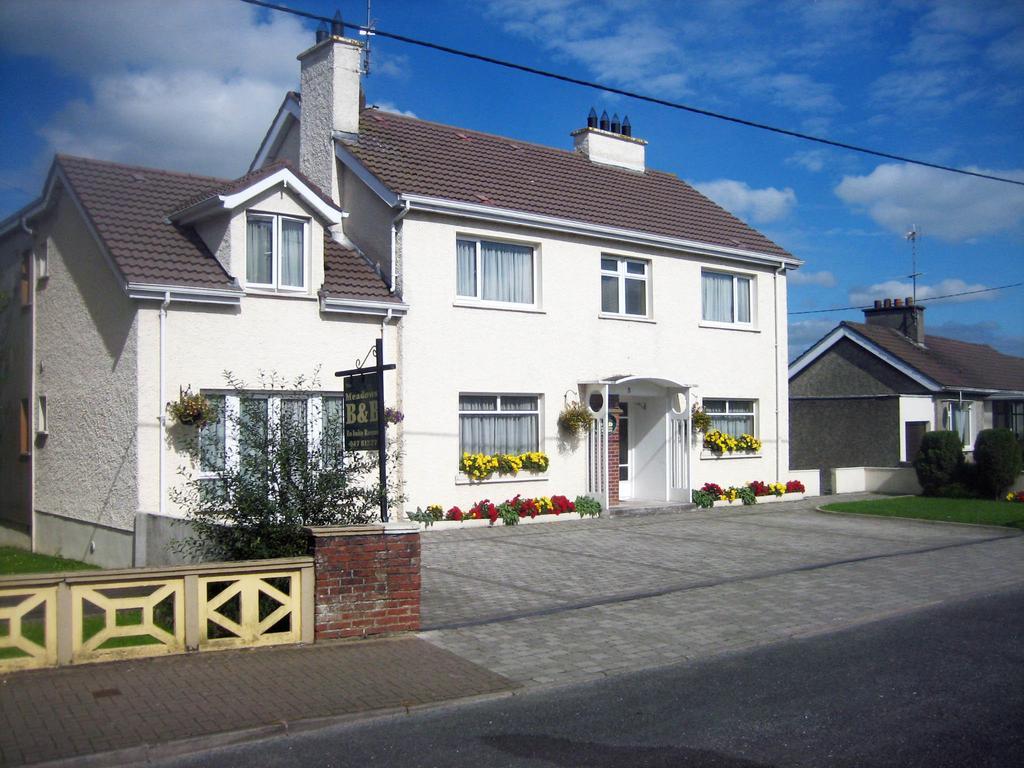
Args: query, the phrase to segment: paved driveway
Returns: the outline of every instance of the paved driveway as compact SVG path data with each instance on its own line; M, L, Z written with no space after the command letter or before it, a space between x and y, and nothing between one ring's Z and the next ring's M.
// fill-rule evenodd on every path
M587 520L510 528L433 532L423 534L423 638L526 685L573 682L700 657L824 631L983 592L1024 584L1024 536L1004 530L864 517L830 515L813 511L818 500L634 518Z

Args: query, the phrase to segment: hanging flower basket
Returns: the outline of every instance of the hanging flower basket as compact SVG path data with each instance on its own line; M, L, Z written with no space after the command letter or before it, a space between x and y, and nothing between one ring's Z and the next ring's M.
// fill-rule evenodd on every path
M699 405L694 403L691 413L691 423L693 432L706 433L711 429L712 423L712 417Z
M201 428L208 423L217 421L219 417L216 409L202 393L193 393L190 388L180 389L179 399L167 404L168 413L181 425Z
M593 417L588 408L584 405L576 402L566 404L558 418L558 423L560 427L572 436L576 436L587 431L593 421Z

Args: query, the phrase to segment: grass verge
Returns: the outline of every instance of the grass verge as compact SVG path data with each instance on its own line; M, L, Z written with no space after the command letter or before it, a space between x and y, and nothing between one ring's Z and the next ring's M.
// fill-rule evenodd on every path
M96 569L97 566L71 559L34 553L18 548L5 546L0 548L0 575L6 575L71 571Z
M1024 529L1024 504L976 499L956 499L915 496L911 497L898 497L851 502L841 502L824 505L824 510L882 516L1012 527Z

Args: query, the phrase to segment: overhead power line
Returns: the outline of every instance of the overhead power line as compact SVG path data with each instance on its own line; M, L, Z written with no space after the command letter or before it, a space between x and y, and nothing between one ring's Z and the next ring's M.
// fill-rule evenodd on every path
M1024 282L1016 283L982 289L971 290L924 298L923 301L929 302L963 296L979 294L1017 287L1024 286ZM843 311L871 309L873 306L848 306L846 307L837 307L825 309L809 310L789 312L788 315L801 315L827 313Z
M344 27L363 33L429 49L518 71L631 98L637 100L779 134L840 149L958 174L1005 183L1024 186L1024 181L939 164L825 138L724 114L677 102L537 68L382 30L375 27L371 29L362 25L341 21ZM241 2L329 24L338 20L262 0L240 0Z

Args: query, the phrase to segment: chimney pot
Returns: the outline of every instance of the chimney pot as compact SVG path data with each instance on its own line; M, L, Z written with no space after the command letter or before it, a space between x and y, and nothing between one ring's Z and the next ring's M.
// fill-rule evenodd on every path
M330 35L329 29L326 22L321 22L316 31L315 38L316 43L318 44L326 40Z
M899 308L897 307L902 307L903 301L899 298L895 298L893 302L893 306Z
M606 111L603 111L600 118L599 127L601 130L608 131L610 128L610 123L609 118Z
M611 132L616 133L621 133L621 123L619 117L616 112L611 119L610 128Z
M877 299L873 301L874 309L881 309L882 307L882 301Z
M591 106L587 119L587 128L598 128L598 117L595 109Z
M913 297L906 297L904 301L905 305L908 306L912 306L916 303L915 302Z
M621 127L621 131L622 135L627 136L632 136L631 124L627 115L623 119Z
M340 37L344 37L344 22L339 10L336 10L335 14L332 20L330 30L332 36Z
M891 308L892 304L892 302L890 298L886 298L883 302L883 307L886 308Z

